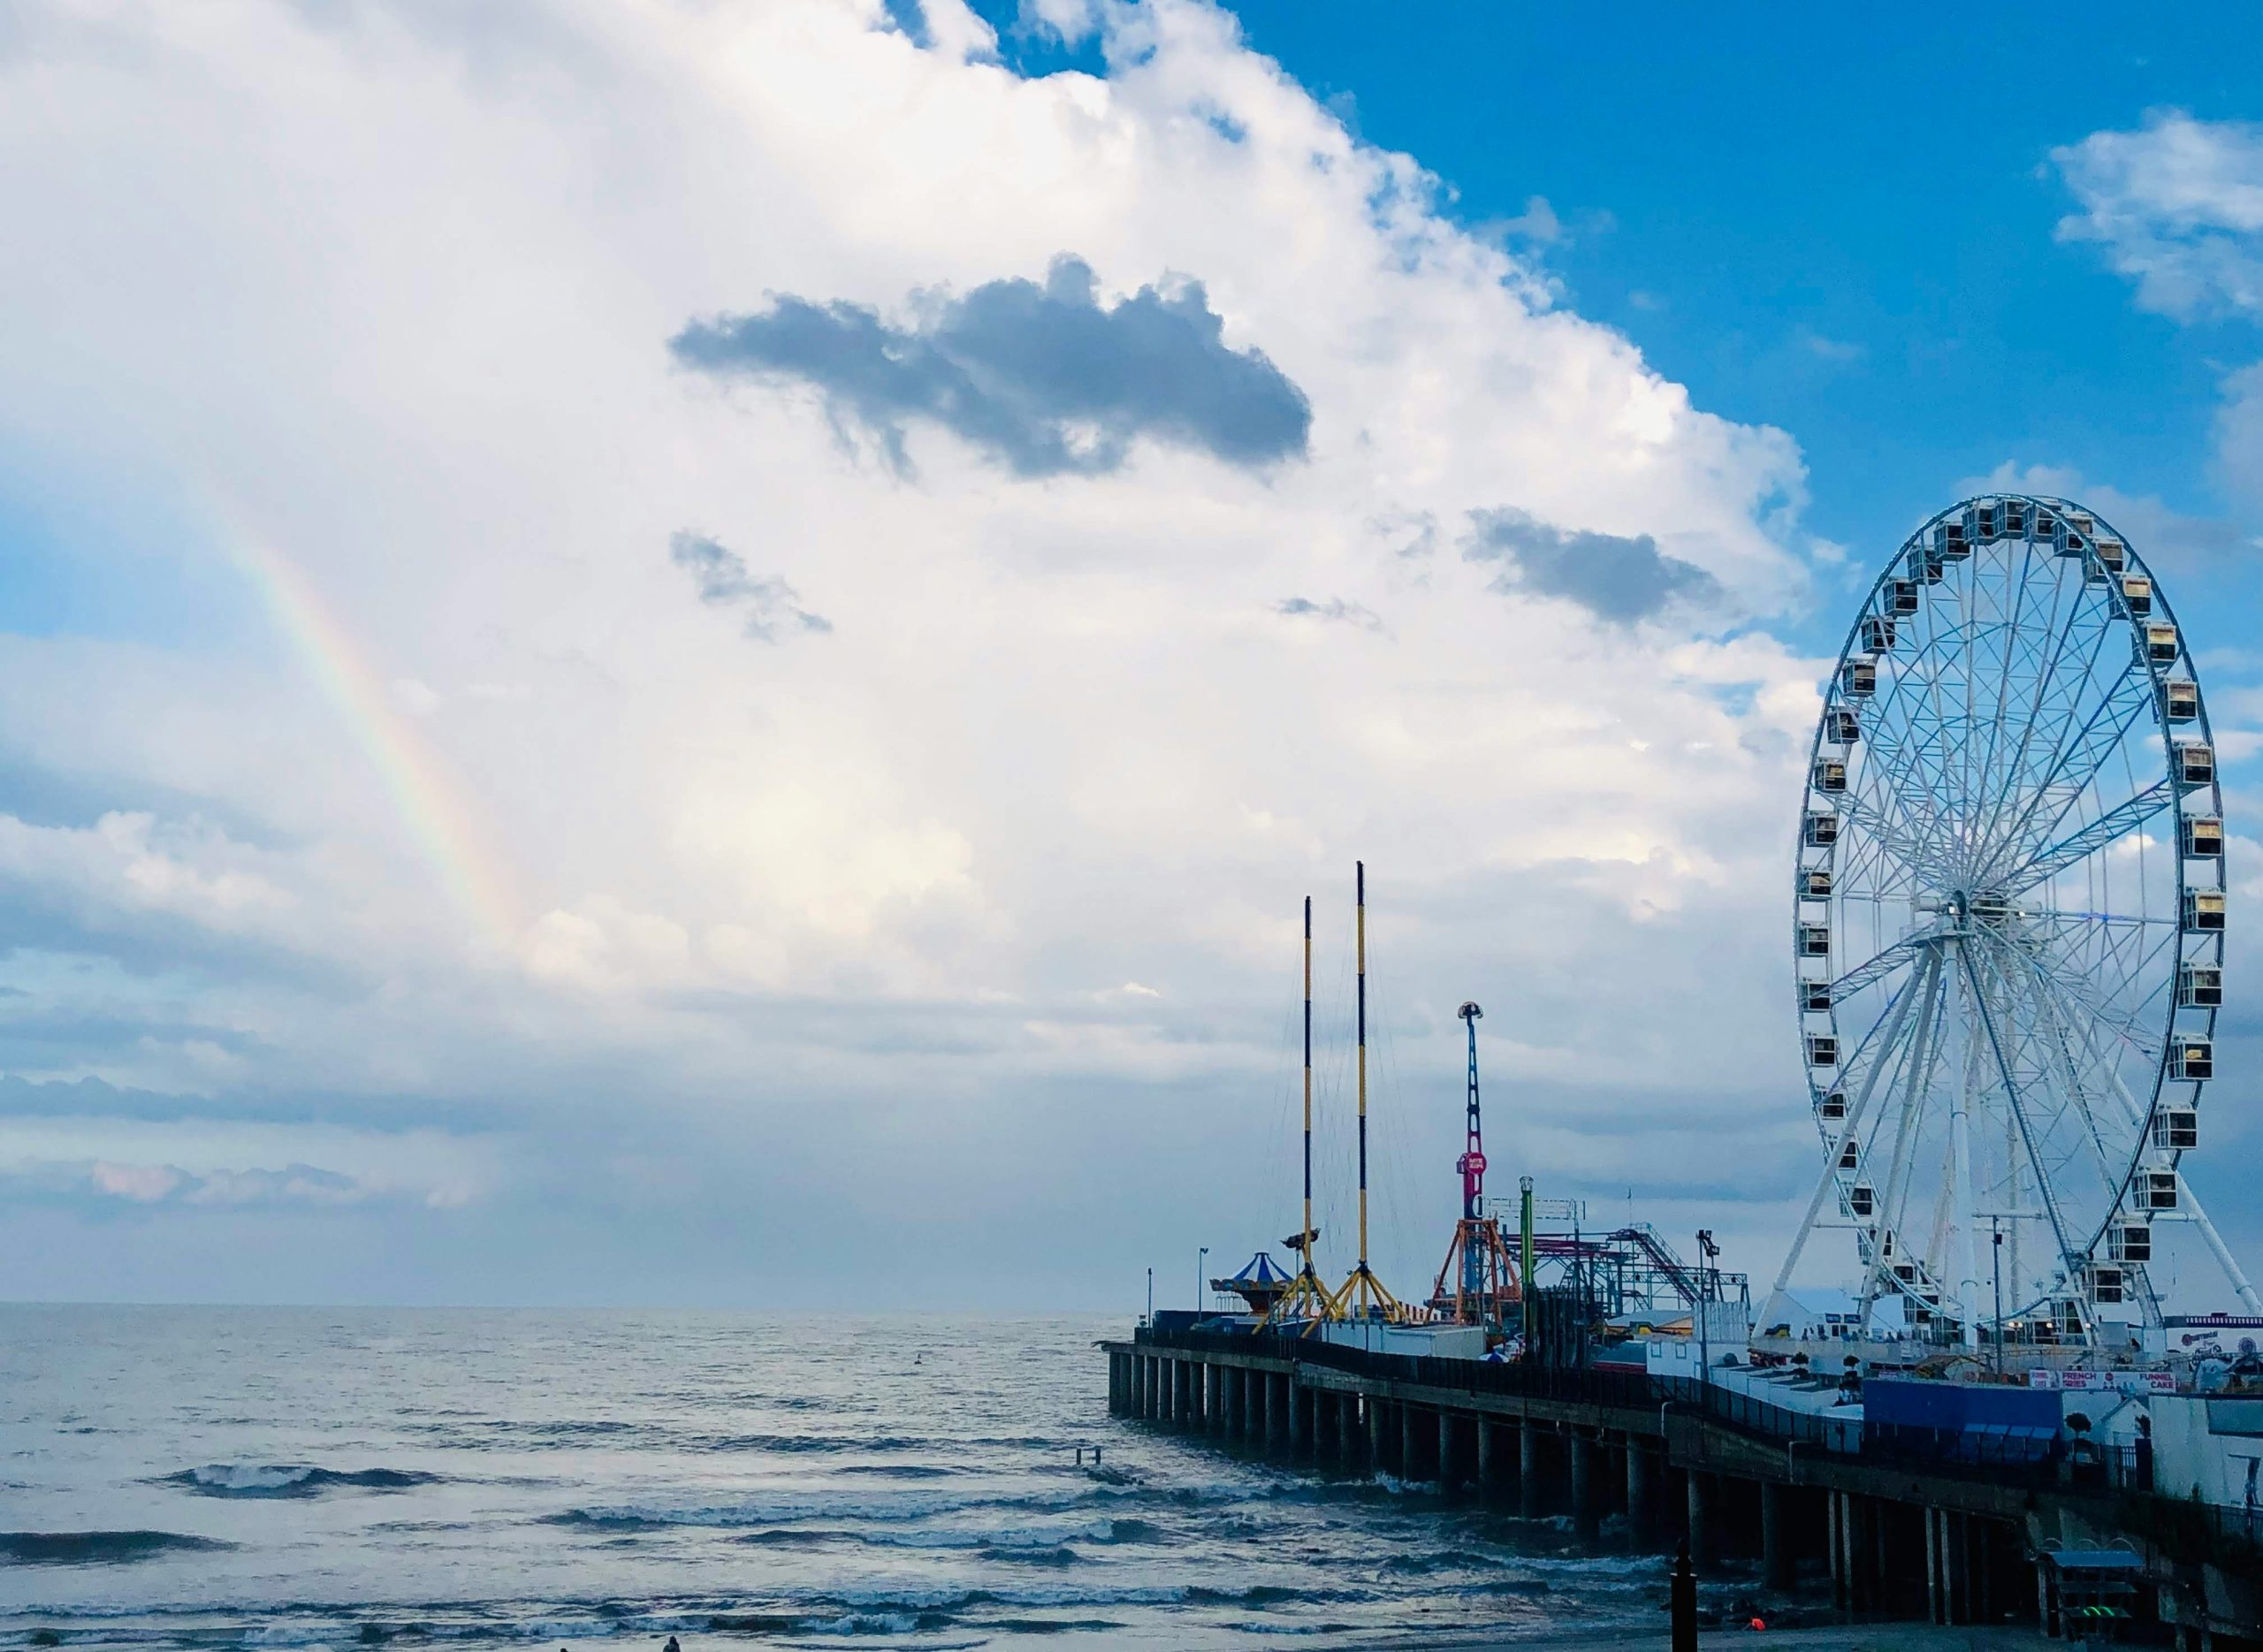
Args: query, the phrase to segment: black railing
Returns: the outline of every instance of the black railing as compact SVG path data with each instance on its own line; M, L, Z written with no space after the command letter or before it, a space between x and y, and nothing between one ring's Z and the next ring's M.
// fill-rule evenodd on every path
M1524 1364L1400 1354L1321 1341L1318 1337L1267 1333L1162 1330L1141 1327L1134 1335L1140 1345L1185 1351L1257 1355L1385 1380L1505 1397L1551 1399L1624 1408L1656 1408L1660 1398L1644 1373L1556 1367Z
M1734 1388L1685 1377L1651 1377L1660 1400L1688 1412L1697 1412L1739 1432L1774 1443L1798 1443L1836 1453L1853 1454L1863 1449L1863 1427L1860 1420L1789 1408Z
M2263 1508L2210 1504L2191 1497L2174 1497L2133 1488L2119 1503L2121 1524L2177 1561L2211 1562L2252 1574L2263 1572Z

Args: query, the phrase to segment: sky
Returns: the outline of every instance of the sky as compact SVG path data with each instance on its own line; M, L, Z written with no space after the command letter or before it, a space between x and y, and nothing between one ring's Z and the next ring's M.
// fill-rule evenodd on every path
M1408 1288L1435 1271L1457 1207L1463 1000L1478 1000L1494 1181L1723 1238L1726 1264L1771 1275L1817 1169L1788 984L1787 875L1818 686L1867 585L1911 526L1963 494L2015 486L2088 500L2131 534L2193 628L2226 766L2235 915L2263 887L2253 820L2263 734L2263 44L2233 10L2010 9L1868 27L1645 10L1604 28L1572 11L1115 0L514 0L470 10L420 0L32 1L0 23L0 1298L1123 1308L1191 1298L1200 1246L1232 1261L1293 1229L1299 902L1317 912L1322 1259L1349 1260L1352 865L1368 865L1378 1267ZM2252 1268L2263 1257L2252 952L2236 919L2208 1145L2188 1173Z

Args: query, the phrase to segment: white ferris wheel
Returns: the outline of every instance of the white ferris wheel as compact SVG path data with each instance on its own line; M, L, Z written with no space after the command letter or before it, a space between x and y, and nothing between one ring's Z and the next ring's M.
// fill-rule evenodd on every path
M1778 1288L1817 1229L1851 1229L1862 1276L1859 1325L1898 1297L1902 1325L1942 1342L1977 1347L2000 1324L2023 1338L2093 1344L2160 1318L2155 1240L2172 1223L2198 1231L2250 1313L2263 1310L2182 1172L2201 1143L2224 978L2225 839L2213 745L2191 651L2159 584L2124 537L2091 512L2063 499L1997 495L1962 502L1930 520L1896 553L1864 601L1827 688L1804 790L1793 902L1796 1012L1824 1168Z

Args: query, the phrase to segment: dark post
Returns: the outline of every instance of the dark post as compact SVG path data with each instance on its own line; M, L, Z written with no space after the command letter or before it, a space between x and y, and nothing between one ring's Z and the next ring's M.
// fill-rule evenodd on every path
M1682 1544L1678 1549L1670 1580L1671 1652L1697 1652L1696 1581L1688 1543Z
M2003 1319L2001 1281L2001 1259L2004 1237L2000 1224L2000 1218L1992 1218L1993 1232L1992 1252L1994 1301L1994 1315L1993 1336L1997 1374L2000 1377L2004 1373Z

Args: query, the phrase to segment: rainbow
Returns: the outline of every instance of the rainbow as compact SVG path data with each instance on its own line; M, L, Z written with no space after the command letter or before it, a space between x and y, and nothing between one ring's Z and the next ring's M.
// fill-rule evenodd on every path
M510 950L519 932L518 905L504 867L487 849L484 834L459 788L392 703L384 679L367 655L301 573L274 550L239 539L231 553L299 660L339 713L375 769L396 816L459 910L492 942Z

